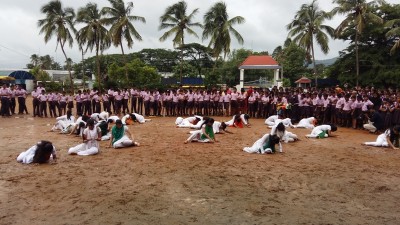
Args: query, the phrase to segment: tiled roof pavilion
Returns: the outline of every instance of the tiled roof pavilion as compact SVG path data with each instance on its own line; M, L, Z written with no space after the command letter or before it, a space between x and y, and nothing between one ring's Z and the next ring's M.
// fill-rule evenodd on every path
M279 65L271 56L265 55L256 56L252 55L254 56L250 56L239 66L240 74L240 83L238 86L239 88L243 88L244 82L244 72L245 70L254 69L258 70L263 69L270 69L274 70L274 75L273 84L276 85L281 85L282 75L282 66Z
M239 69L278 69L282 68L271 56L265 55L261 55L263 56L249 56L239 67Z

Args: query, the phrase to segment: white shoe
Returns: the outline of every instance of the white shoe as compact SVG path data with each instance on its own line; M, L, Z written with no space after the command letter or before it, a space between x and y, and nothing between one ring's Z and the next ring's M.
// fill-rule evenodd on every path
M268 147L265 151L266 154L272 154L272 150L269 148Z

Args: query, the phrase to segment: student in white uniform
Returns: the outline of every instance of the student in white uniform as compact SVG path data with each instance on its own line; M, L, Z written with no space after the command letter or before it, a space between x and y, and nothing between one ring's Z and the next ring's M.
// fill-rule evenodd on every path
M332 136L336 136L331 133L337 130L337 129L336 125L321 125L316 127L312 130L311 134L306 135L307 138L326 138Z
M397 125L390 129L388 129L383 133L378 136L375 142L364 142L363 145L379 147L389 147L393 149L400 149L394 145L399 141L399 136L400 126L398 125Z
M93 119L89 119L87 122L87 127L83 132L83 143L69 149L68 154L75 154L85 156L90 155L94 155L98 153L99 153L99 141L101 141L101 130L99 127L95 127Z
M105 111L104 111L100 113L94 113L90 115L90 118L96 121L97 122L102 121L100 120L104 120L107 121L109 117L109 113Z
M110 137L109 147L118 148L120 148L132 146L140 146L140 144L139 143L134 141L133 135L129 132L129 128L125 125L124 126L121 120L117 120L116 123L111 130L111 139Z
M312 129L316 126L317 122L317 119L316 121L315 117L311 117L307 118L301 119L297 125L294 125L295 128L301 128Z
M53 146L51 142L42 140L35 145L28 149L28 150L21 153L19 155L17 158L17 162L23 163L26 164L33 163L37 163L41 164L43 163L47 163L51 161L55 162L57 161L56 150L54 146Z
M151 121L151 119L145 119L144 116L136 113L132 113L131 116L132 117L133 117L134 122L139 122L137 123L143 124L143 123Z
M271 128L274 126L279 125L277 124L281 123L287 128L289 127L294 128L293 124L292 123L290 118L287 118L283 119L276 119L274 123L275 124L271 126L270 124L268 127Z
M215 134L228 133L232 134L233 133L228 130L227 131L228 127L225 122L214 121L213 126L213 130Z
M273 116L269 116L265 121L265 124L269 126L274 126L275 124L275 120L278 120L279 118L279 116L277 115L271 115Z
M265 134L262 138L258 139L251 147L245 147L244 146L243 151L250 153L257 153L261 154L270 153L275 153L275 145L279 143L280 143L280 139L277 135ZM280 147L279 151L282 152L282 150Z
M190 128L194 125L196 125L202 121L203 119L203 117L199 116L192 116L194 117L181 118L183 117L178 117L175 122L175 125L180 128Z
M108 119L108 120L110 123L114 123L118 120L120 120L120 118L118 116L114 115L115 116L110 116Z
M191 132L191 134L188 139L184 142L186 144L194 141L206 143L213 143L217 141L215 137L215 135L213 127L214 119L212 118L208 118L200 125L201 129L196 131Z
M61 116L56 118L56 122L54 126L52 127L51 131L55 131L59 130L63 133L71 133L69 132L73 129L72 126L75 122L75 118L72 114L71 110L68 110L66 115Z
M76 123L71 124L71 130L69 134L70 135L75 134L79 136L82 136L83 131L86 126L86 120L87 122L90 118L88 116L84 115L79 117L78 118L75 122Z
M251 117L247 114L236 114L238 115L234 115L232 119L226 122L225 121L226 125L227 125L231 127L242 128L245 126L250 127L249 118Z

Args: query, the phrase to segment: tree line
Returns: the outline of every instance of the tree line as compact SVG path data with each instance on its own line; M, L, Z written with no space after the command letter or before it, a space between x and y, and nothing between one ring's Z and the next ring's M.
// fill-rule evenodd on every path
M203 23L194 21L194 17L198 12L198 8L190 11L185 1L178 2L168 7L160 18L159 30L165 31L159 40L164 41L171 38L175 50L151 49L144 49L138 52L126 54L122 43L126 42L128 48L132 48L134 40L143 40L132 22L146 22L144 17L132 15L133 3L120 0L109 0L110 5L99 9L94 2L78 9L76 15L72 8L63 8L62 2L55 0L43 6L41 11L46 17L37 22L46 43L54 36L67 61L66 67L69 71L73 69L84 76L86 70L95 71L99 86L108 82L128 84L146 85L142 82L158 82L157 72L170 72L180 79L184 76L205 76L207 84L225 83L232 85L237 83L239 71L236 67L250 54L268 54L268 52L259 53L244 49L230 50L232 36L241 44L245 41L234 26L245 22L244 17L238 16L230 18L227 12L227 5L223 2L217 2L203 15ZM400 4L389 4L381 0L370 1L362 0L332 0L337 5L331 11L327 12L320 9L317 0L313 0L311 3L302 5L295 15L291 23L286 26L288 36L283 45L275 48L271 56L284 67L285 85L293 85L295 80L303 76L318 78L329 77L354 85L397 85L400 75L398 71L399 55L396 51L400 46ZM321 51L326 54L329 52L329 38L333 38L348 41L348 46L344 48L335 64L326 68L315 63L315 45L319 46ZM83 56L87 51L95 51L97 55L74 65L64 52L65 44L71 46L75 40L78 44ZM186 34L201 38L192 28L202 28L201 40L209 40L207 47L197 43L185 43ZM340 13L346 17L337 28L332 28L324 23ZM121 55L102 55L103 51L113 45L121 49ZM249 75L254 79L258 76L272 77L272 73L267 71L250 71ZM79 30L74 29L77 24L85 25ZM72 86L72 76L70 72L71 88ZM146 78L146 72L151 74ZM309 64L313 65L310 70Z

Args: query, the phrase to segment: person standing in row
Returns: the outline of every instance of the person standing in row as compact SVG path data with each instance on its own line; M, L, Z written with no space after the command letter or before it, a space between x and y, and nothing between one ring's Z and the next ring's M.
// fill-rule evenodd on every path
M2 88L0 89L1 107L1 116L11 116L10 113L10 101L9 96L11 95L11 91L10 90L7 86L7 84L3 84Z
M24 113L29 114L27 110L26 103L26 95L27 93L25 89L21 89L23 88L19 85L17 85L16 94L18 101L19 108L18 109L18 114L20 114L20 115Z
M78 90L78 93L76 94L74 98L76 102L76 114L78 115L82 115L83 111L82 112L82 107L83 103L81 102L83 102L81 96L82 98L82 94L81 90Z
M40 104L39 116L42 117L44 116L47 117L47 103L48 97L45 93L45 90L41 90L41 94L38 97Z

